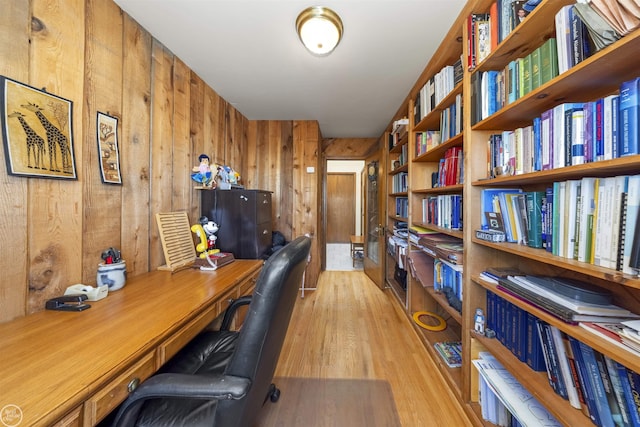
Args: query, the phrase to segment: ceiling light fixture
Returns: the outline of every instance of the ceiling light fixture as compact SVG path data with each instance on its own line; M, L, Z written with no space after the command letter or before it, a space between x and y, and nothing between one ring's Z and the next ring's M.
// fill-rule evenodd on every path
M314 6L306 9L299 14L296 20L296 29L301 41L312 54L319 56L325 56L332 52L341 40L343 29L343 25L339 16L332 10L328 8L319 6Z

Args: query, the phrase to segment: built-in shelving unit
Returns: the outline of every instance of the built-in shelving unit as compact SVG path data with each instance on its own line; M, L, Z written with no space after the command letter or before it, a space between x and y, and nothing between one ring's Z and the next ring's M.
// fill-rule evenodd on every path
M407 192L387 194L388 207L393 207L397 197L408 197L408 217L398 217L392 208L388 213L388 238L392 233L394 223L404 222L464 240L462 313L451 307L443 294L434 290L434 256L417 245L409 242L407 253L415 271L407 275L407 288L403 290L393 279L396 260L388 254L387 279L411 319L416 311L434 312L446 319L447 329L437 332L414 326L454 393L461 400L475 425L485 425L478 400L478 374L471 361L482 351L490 353L565 426L590 425L590 420L551 390L546 373L533 371L497 340L474 333L474 315L478 307L486 311L487 291L491 292L636 372L640 372L640 357L613 345L580 327L565 323L553 316L509 295L479 276L488 267L512 267L529 274L563 276L591 282L611 290L617 304L640 314L640 278L610 269L553 255L546 251L512 243L491 243L475 238L475 230L481 228L481 195L483 189L506 187L538 192L556 182L592 176L602 178L640 173L640 155L511 176L488 177L487 142L491 134L527 126L549 108L568 102L587 102L615 93L622 82L640 76L640 70L629 60L640 52L640 30L635 31L476 123L471 122L472 79L476 73L504 69L511 61L530 54L555 34L554 17L563 6L573 4L573 0L543 0L518 27L502 40L488 56L472 70L465 68L463 81L455 86L430 113L417 121L414 116L418 94L424 84L445 66L453 64L461 55L466 59L467 17L473 13L489 13L492 0L469 0L409 94L396 117L409 116L407 136L408 161L399 168L393 168L398 146L389 146L389 183L399 172L408 173L409 182ZM463 231L436 226L423 220L422 200L429 197L453 194L464 195ZM421 154L416 151L416 134L441 128L442 114L461 97L463 106L463 131ZM462 147L464 158L464 183L442 187L433 186L432 174L438 170L438 164L451 147ZM449 368L439 357L433 346L437 341L462 341L463 359L461 368Z

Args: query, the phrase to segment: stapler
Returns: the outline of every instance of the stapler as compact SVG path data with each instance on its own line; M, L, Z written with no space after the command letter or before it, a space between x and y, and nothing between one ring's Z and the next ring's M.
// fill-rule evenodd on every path
M64 295L69 295L86 294L88 301L97 301L106 297L108 293L108 285L104 285L95 287L90 286L81 284L76 284L68 287L65 291Z
M75 295L66 295L54 298L47 301L44 307L49 310L66 311L82 311L90 308L91 306L83 301L87 300L87 294L77 294Z

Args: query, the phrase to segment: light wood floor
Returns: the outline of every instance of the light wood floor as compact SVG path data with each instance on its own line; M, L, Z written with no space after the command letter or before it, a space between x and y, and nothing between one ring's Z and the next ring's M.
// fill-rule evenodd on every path
M260 427L283 426L387 426L399 425L407 427L432 426L464 426L471 425L457 401L448 389L434 364L390 290L381 291L361 272L326 271L321 274L316 291L306 291L305 297L298 299L276 372L275 383L283 390L280 399L276 404L266 403ZM345 413L339 412L348 406L350 412L362 412L346 422Z

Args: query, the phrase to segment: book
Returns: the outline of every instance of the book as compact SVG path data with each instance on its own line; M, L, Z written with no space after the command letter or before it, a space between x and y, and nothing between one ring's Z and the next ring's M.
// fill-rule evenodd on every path
M607 368L605 359L603 354L594 350L593 352L600 376L605 394L607 404L609 408L611 417L614 425L623 425L621 411L618 404L613 387L610 374Z
M542 248L542 228L543 224L542 215L542 205L545 198L545 192L541 191L537 191L533 192L525 192L526 201L528 222L527 223L528 228L527 231L527 242L528 246L536 248Z
M554 392L563 398L568 399L566 387L564 382L563 373L560 368L558 356L555 343L552 334L550 325L546 322L540 321L538 324L538 328L539 336L545 357L546 368L549 382Z
M579 226L578 231L578 245L577 260L581 262L591 262L589 260L593 243L592 239L595 210L595 191L597 178L591 177L584 177L581 181L580 191L579 212L577 219Z
M436 342L434 346L438 353L447 365L448 367L453 368L460 367L462 363L462 346L461 342Z
M575 408L580 409L581 405L577 389L579 387L570 367L565 345L562 333L559 329L552 325L548 325L554 344L557 359L559 368L562 374L562 378L569 402Z
M640 425L640 379L636 373L628 369L617 361L616 363L627 406L629 410L631 420L633 421L633 426Z
M540 46L540 87L558 75L558 54L556 38L549 38Z
M625 222L626 227L624 236L622 269L623 273L637 275L640 264L639 254L640 238L640 175L629 176L628 183ZM632 250L635 244L636 249L635 254ZM634 255L632 258L632 252Z
M541 52L541 46L534 50L531 54L530 65L531 63L531 90L534 90L541 86L541 55L540 50Z
M614 423L612 417L599 368L596 359L594 350L586 344L579 342L580 349L585 367L587 380L590 385L593 392L595 406L600 422L598 425L605 427L614 427Z
M566 72L571 66L570 59L571 61L571 42L570 17L572 5L565 5L555 14L555 28L557 43L558 68L559 74Z
M585 404L583 405L582 410L585 415L589 417L594 424L599 425L599 418L595 404L593 389L590 381L588 377L588 372L584 363L579 341L568 334L567 337L574 359L577 372L579 379L580 387Z
M639 132L640 104L639 88L640 82L640 77L631 80L623 82L620 88L620 100L619 104L620 126L620 139L619 152L620 156L624 156L640 154L640 136Z
M504 404L515 419L522 425L541 425L549 427L560 427L561 425L535 397L513 377L513 375L507 370L494 358L481 352L481 358L471 361L481 376L498 399Z
M614 421L617 425L632 426L632 421L629 409L627 405L621 380L620 375L615 362L609 357L603 354L603 357L610 380L612 390L620 413L613 417Z

